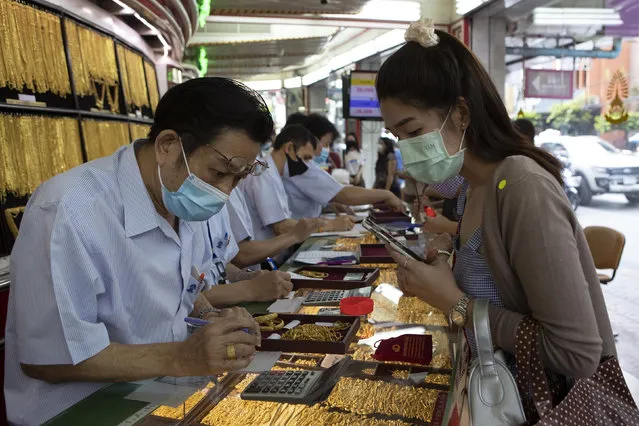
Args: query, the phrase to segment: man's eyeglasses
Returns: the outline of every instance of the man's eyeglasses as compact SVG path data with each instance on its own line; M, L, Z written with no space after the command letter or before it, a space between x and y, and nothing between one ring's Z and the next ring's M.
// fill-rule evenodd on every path
M250 174L254 176L260 176L268 167L268 163L258 160L251 164L248 164L248 162L245 158L241 157L235 157L229 158L213 147L210 147L227 162L227 167L230 172L236 175L240 175L244 177Z

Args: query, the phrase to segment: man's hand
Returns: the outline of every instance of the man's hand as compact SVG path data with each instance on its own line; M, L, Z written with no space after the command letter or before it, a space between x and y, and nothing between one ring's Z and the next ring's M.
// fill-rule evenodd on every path
M332 203L333 207L335 213L340 214L355 215L355 212L348 206L343 204L337 203Z
M279 271L273 271L271 272L267 272L248 282L249 290L251 296L251 300L257 302L263 302L275 300L281 298L286 297L293 288L293 285L289 274Z
M341 215L334 219L329 221L325 229L327 231L335 231L337 232L348 231L354 228L355 223L351 217L346 215Z
M385 199L385 203L395 211L399 211L402 212L405 210L405 206L402 200L392 193L393 192L388 191L388 196L386 200Z
M319 229L326 226L327 222L326 220L315 218L304 218L299 220L295 226L292 231L296 238L298 243L305 241L311 234L319 231Z
M202 376L239 370L248 366L255 355L255 347L260 345L261 337L259 330L259 326L245 309L241 308L224 309L218 317L210 318L211 323L198 330L183 342L179 357L176 361L179 376ZM227 347L232 345L235 353L235 359L229 359ZM247 329L256 334L247 333L241 329Z

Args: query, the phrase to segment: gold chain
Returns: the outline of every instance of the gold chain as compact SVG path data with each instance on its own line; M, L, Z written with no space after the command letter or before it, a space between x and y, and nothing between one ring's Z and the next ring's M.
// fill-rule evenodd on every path
M109 109L113 112L119 112L118 89L119 79L115 56L115 49L113 40L94 31L66 19L65 24L72 67L73 67L75 88L79 96L94 96L98 110L104 108L107 97L114 101L109 103ZM113 85L115 89L115 95L107 94Z
M0 87L6 87L16 90L22 90L26 89L39 93L49 92L62 96L70 95L71 90L64 48L62 41L61 22L58 16L12 0L0 0Z
M59 173L63 172L82 163L82 157L80 145L80 136L77 119L71 118L65 118L38 116L0 114L0 165L2 170L0 174L0 186L3 198L9 192L19 196L30 194L44 181Z
M150 125L139 124L135 123L129 123L130 131L132 140L147 138L148 135L151 127Z
M149 102L142 56L118 44L117 49L118 58L122 74L124 91L127 104L140 108L143 106L149 107Z
M124 122L96 120L86 119L82 121L82 128L87 156L88 161L105 156L110 155L122 146L130 143L128 123Z
M155 109L159 101L159 92L157 82L157 77L155 68L152 64L147 61L144 61L144 65L145 71L146 81L149 93L150 101L150 106L153 112L155 112Z
M305 426L315 424L338 426L360 425L365 426L408 426L409 423L396 420L379 420L351 413L329 411L327 407L319 403L311 407L301 404L285 404L273 402L255 401L246 401L239 398L240 393L252 382L256 375L248 375L242 382L238 384L230 395L218 403L202 420L202 424L218 426L244 426L248 425L273 426L292 426L296 425Z
M431 421L439 391L432 389L417 388L412 386L405 386L374 380L347 378L341 378L331 393L327 401L329 406L360 414L368 415L376 413L401 416L407 419L417 419L427 422Z
M282 334L282 340L299 340L312 341L333 342L337 342L343 339L343 335L340 331L348 329L351 324L338 321L332 326L324 326L313 324L307 324L299 325L289 330Z

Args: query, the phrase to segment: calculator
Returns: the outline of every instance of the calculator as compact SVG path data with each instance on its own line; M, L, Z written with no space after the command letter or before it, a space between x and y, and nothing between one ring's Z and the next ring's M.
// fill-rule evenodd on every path
M349 291L345 290L330 290L326 291L313 291L307 295L303 305L318 306L322 306L339 305L340 300L344 298L349 296Z
M296 403L303 403L315 386L322 375L323 371L269 371L260 374L241 394L241 398L247 400L253 400L272 401Z
M337 290L313 291L308 294L302 304L309 306L338 306L341 300L346 297L357 296L370 297L373 288L369 286L357 289L347 290Z

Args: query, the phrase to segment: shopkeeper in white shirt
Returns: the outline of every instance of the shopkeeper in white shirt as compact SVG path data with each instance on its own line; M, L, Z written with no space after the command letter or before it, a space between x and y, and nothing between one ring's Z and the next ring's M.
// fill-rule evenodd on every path
M287 273L279 271L244 271L231 263L240 250L232 232L228 208L230 204L231 197L228 202L220 212L209 219L205 227L206 232L205 240L210 246L212 255L211 272L211 286L204 291L204 295L213 306L233 305L248 302L257 302L270 301L287 296L293 287L290 277ZM237 192L233 189L232 194Z
M287 171L292 169L294 174L308 169L306 162L313 158L316 145L315 138L302 125L286 126L275 139L273 152L265 158L269 168L260 176L250 176L241 183L239 188L243 193L253 229L253 239L258 240L269 240L278 235L285 234L293 230L298 223L292 216L289 206L287 194L283 186L282 177ZM319 219L314 219L313 226L315 232L321 228L329 228L331 224Z
M284 187L288 194L291 217L295 218L320 216L322 209L330 203L335 203L350 206L369 204L384 202L396 210L404 210L404 203L390 191L352 186L343 186L314 162L308 162L306 172L290 174L290 169L285 170L283 177ZM329 143L336 138L337 132L334 125L324 116L319 114L312 114L306 117L298 113L290 116L287 125L297 124L305 127L319 140ZM348 224L344 222L342 227L338 227L336 223L332 230L347 230ZM345 222L348 217L344 216L336 220ZM315 154L318 155L320 151L316 150Z
M188 338L184 317L208 312L212 305L200 294L203 284L195 269L209 281L212 256L206 237L205 221L221 210L234 186L247 174L262 168L254 161L261 145L271 133L274 124L262 97L244 86L224 78L193 79L170 89L159 102L148 140L139 140L106 157L84 164L45 182L31 195L11 257L11 287L6 338L5 371L5 394L9 423L33 425L42 423L104 386L105 382L131 381L161 376L199 376L239 370L249 364L259 340L259 328L247 311L233 307L218 317L203 316L213 322ZM239 330L243 328L255 329L257 336Z
M232 260L232 264L239 268L255 267L265 261L267 257L275 257L280 253L292 246L303 242L317 229L318 221L314 219L300 219L291 230L266 240L256 240L253 236L253 224L244 195L239 187L232 191L228 204L227 203L233 237L237 242L239 250Z

